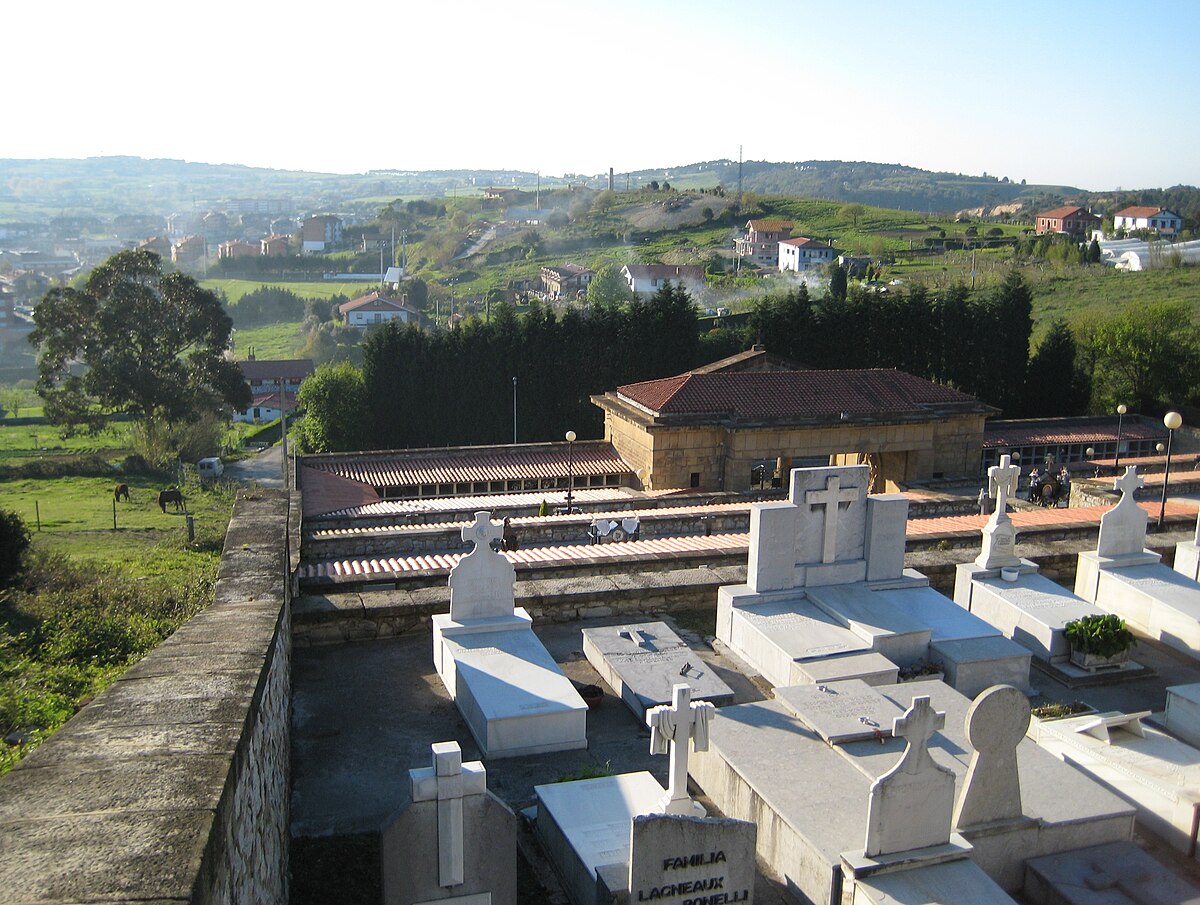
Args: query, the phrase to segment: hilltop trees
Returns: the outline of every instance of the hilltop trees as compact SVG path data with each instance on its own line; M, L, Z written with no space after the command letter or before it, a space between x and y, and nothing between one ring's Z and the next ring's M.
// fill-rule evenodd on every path
M101 430L109 413L129 413L152 439L171 425L227 404L239 408L249 404L249 392L238 365L224 358L233 325L217 297L180 272L162 273L160 257L148 251L124 251L107 260L90 274L82 291L71 288L52 289L34 311L36 327L29 340L39 347L37 392L45 401L45 416L67 433Z

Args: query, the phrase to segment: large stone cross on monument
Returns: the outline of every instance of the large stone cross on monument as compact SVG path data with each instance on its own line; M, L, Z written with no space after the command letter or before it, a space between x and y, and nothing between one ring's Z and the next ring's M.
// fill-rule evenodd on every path
M432 767L409 770L412 802L437 800L437 818L439 885L446 888L464 883L464 829L463 798L470 795L483 794L486 789L486 770L480 761L463 764L460 746L457 742L441 742L432 744Z
M663 814L690 816L707 816L703 806L691 799L687 791L689 740L697 751L705 751L708 747L708 724L715 709L712 703L704 701L691 702L691 688L685 684L675 684L673 688L672 704L654 707L646 712L646 721L651 730L650 750L652 754L670 753L669 786L661 805Z
M474 548L458 562L449 577L450 597L450 618L457 623L467 619L512 617L515 605L514 587L516 570L508 559L491 548L491 543L502 538L502 525L491 521L489 511L475 512L474 522L462 528L462 537L465 542L474 542Z
M822 563L833 563L836 558L840 504L852 502L858 498L861 490L857 487L842 488L840 475L826 477L826 490L808 490L805 495L805 502L810 506L824 506L824 524L822 558Z
M1139 476L1135 466L1127 466L1123 475L1115 481L1114 489L1120 490L1122 495L1116 506L1101 516L1097 550L1098 554L1106 557L1142 553L1144 546L1149 516L1135 502L1135 492L1145 484L1144 479Z
M936 731L944 727L946 714L934 710L927 695L914 698L906 714L893 720L893 736L906 738L907 745L899 762L871 784L865 854L872 857L948 843L950 837L954 803L955 780L953 772L935 762L929 752L929 741Z
M995 510L982 530L983 543L981 552L974 562L984 569L998 569L1009 566L1019 566L1021 562L1015 551L1016 528L1008 514L1007 507L1009 496L1015 494L1020 472L1019 467L1012 465L1010 455L1002 455L998 466L988 468L989 493L996 501Z

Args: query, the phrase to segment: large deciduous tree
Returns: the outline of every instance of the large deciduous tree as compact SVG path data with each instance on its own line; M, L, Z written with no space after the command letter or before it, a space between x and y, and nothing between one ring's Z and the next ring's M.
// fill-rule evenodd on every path
M336 364L324 365L302 383L298 397L306 412L304 419L298 423L296 430L305 451L315 453L364 449L368 444L364 441L367 435L368 413L365 385L362 372L345 360Z
M103 428L107 414L126 413L141 423L151 437L163 428L227 404L239 409L249 404L250 394L237 364L224 358L233 325L217 297L180 272L163 273L158 255L142 250L120 252L92 271L82 289L52 289L35 309L31 342L39 347L37 392L45 400L46 418L69 433Z
M1140 410L1154 410L1163 406L1190 402L1197 392L1197 376L1200 372L1200 334L1192 321L1188 304L1180 301L1129 305L1113 316L1083 328L1081 332L1087 337L1093 389L1091 408L1095 411L1110 411L1120 402L1133 403Z

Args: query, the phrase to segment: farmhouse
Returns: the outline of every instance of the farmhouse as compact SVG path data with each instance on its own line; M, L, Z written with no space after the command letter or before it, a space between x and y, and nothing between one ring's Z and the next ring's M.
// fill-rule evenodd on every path
M419 322L420 312L408 305L406 300L397 300L386 297L377 290L338 306L347 326L366 327L394 320L398 320L404 323Z
M1099 228L1101 220L1080 206L1064 206L1036 215L1036 234L1064 234L1081 237L1086 235L1093 229Z
M1137 230L1148 230L1161 235L1177 235L1182 230L1183 220L1177 214L1162 208L1150 206L1134 206L1123 209L1114 215L1114 229Z
M778 244L779 268L780 272L803 272L821 267L832 261L836 253L832 246L812 238L798 237L781 240Z

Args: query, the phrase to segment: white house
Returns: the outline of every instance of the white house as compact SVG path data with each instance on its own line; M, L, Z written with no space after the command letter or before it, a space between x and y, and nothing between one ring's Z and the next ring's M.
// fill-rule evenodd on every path
M394 320L398 320L404 323L419 322L420 314L405 301L387 298L378 291L374 291L339 306L339 312L345 319L347 326L366 327Z
M659 291L668 281L673 285L694 294L705 287L704 267L698 265L671 265L654 264L650 265L626 265L622 267L621 274L626 280L632 291L642 296L652 295Z
M274 360L258 360L252 354L249 360L238 362L252 396L251 404L243 411L234 415L234 421L255 422L270 422L278 419L284 411L291 412L296 408L296 395L303 380L315 373L312 359Z
M819 268L831 262L836 253L832 246L815 239L804 237L797 237L781 240L778 244L778 266L780 271L804 272L811 269Z
M1114 215L1114 229L1137 230L1148 230L1163 235L1178 235L1183 226L1182 218L1168 210L1151 206L1134 206L1123 209Z

